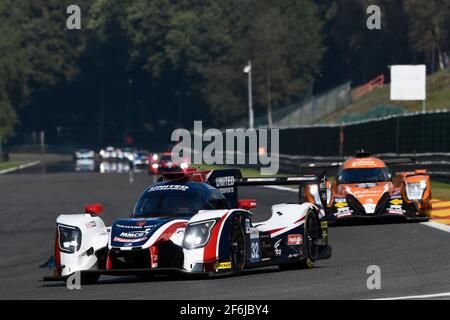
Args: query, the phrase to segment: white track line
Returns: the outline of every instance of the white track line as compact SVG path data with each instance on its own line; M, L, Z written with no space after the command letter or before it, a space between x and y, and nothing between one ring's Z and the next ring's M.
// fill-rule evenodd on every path
M374 300L400 300L419 299L437 298L442 297L450 297L450 292L445 292L447 293L431 294L421 295L409 296L397 297L385 298L371 299Z
M440 230L445 232L449 232L450 234L450 226L445 224L439 223L433 221L430 221L426 222L422 222L421 224L426 226ZM285 191L291 192L298 193L298 191L297 189L281 186L265 186L265 188L268 188L276 190Z
M14 167L8 169L0 170L0 174L4 174L12 172L19 170L21 170L29 167L34 166L42 162L40 161L36 161L32 162L18 166Z
M450 226L445 224L440 223L432 221L430 221L421 223L422 224L445 232L449 232L450 234Z

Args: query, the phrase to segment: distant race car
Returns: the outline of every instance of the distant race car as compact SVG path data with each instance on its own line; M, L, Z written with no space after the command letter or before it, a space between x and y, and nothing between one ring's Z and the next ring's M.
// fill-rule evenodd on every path
M296 204L280 204L272 206L272 217L265 222L252 223L253 215L249 210L256 207L256 200L238 200L238 186L283 185L309 183L316 183L321 193L325 193L325 177L308 176L275 178L242 178L240 170L225 170L203 171L191 170L187 172L163 174L163 181L147 188L138 200L131 218L124 218L114 221L111 227L106 227L99 215L102 210L102 205L89 205L85 207L85 214L61 215L57 218L54 256L43 265L52 269L53 276L45 277L44 281L63 281L79 270L82 283L96 282L100 275L126 275L149 276L153 274L168 274L177 273L199 275L238 275L243 269L275 265L285 268L312 268L316 260L331 258L332 251L328 243L327 223L318 206L310 203Z
M429 220L428 214L431 209L431 196L430 177L425 170L417 170L410 172L398 172L393 175L387 165L405 165L415 163L415 159L392 159L383 161L366 153L357 153L355 158L350 159L342 163L324 164L310 164L303 166L308 168L335 167L340 167L339 173L336 182L332 185L329 181L327 187L327 216L330 224L336 224L363 221L415 221L420 222ZM316 185L304 186L303 193L305 201L319 202Z
M151 156L149 152L142 150L141 150L134 153L133 156L130 161L134 167L143 166L147 166L150 164L150 160Z
M83 149L79 149L74 152L74 157L73 155L74 160L79 160L94 159L95 155L95 153L93 150Z
M155 174L167 172L182 171L186 171L189 167L189 163L186 161L182 161L184 162L178 164L172 160L172 152L166 152L157 156L156 161L154 157L148 167L148 174Z
M109 146L104 149L100 150L99 154L103 160L115 160L119 157L115 148L111 146Z

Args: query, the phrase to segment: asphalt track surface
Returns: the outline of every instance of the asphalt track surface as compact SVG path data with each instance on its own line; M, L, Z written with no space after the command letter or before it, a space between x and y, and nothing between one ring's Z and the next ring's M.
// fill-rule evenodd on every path
M37 267L51 255L56 216L62 213L80 213L85 203L102 202L105 210L102 217L109 225L115 218L129 216L135 201L145 187L153 182L153 178L143 173L134 174L132 183L128 173L119 174L81 173L52 166L48 167L38 166L23 171L0 176L0 299L215 299L283 299L364 299L398 297L450 292L450 253L449 246L450 234L419 224L398 224L342 227L330 229L330 243L333 247L334 255L330 260L320 261L313 270L279 271L276 267L249 271L238 277L195 280L178 279L163 277L153 281L143 281L133 277L102 277L97 285L82 286L82 290L68 290L63 283L44 283L39 281L50 272ZM258 208L255 213L255 222L269 218L271 204L296 201L296 193L259 187L241 188L240 198L257 198ZM371 265L378 265L381 270L381 290L371 290L367 288L367 268Z

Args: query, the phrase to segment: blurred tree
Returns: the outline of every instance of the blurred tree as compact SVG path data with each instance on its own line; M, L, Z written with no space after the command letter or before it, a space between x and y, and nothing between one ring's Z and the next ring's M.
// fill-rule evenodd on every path
M411 41L418 52L425 54L426 60L431 67L431 73L437 70L436 65L441 69L444 67L443 58L443 49L448 49L448 44L450 41L450 32L449 28L450 14L450 0L429 0L425 1L415 0L404 1L405 8L409 18L410 30L409 34Z

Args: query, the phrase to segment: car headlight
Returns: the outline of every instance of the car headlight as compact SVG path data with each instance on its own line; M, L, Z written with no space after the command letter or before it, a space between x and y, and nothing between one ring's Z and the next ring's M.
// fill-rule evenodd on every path
M313 185L309 185L309 191L312 196L313 196L314 200L317 205L321 205L322 203L320 199L319 193L318 186L317 184L311 184ZM330 201L331 197L331 191L328 187L327 189L327 205Z
M410 183L406 183L406 190L407 196L409 200L418 200L422 199L423 194L426 187L427 186L426 181L423 180L419 182Z
M58 225L59 235L59 244L61 251L69 253L74 253L79 250L79 249L81 245L81 232L79 228L70 226L66 226Z
M154 169L158 169L159 165L155 163L156 164L152 164L152 168Z
M156 161L158 160L158 155L156 154L155 153L152 157L153 160Z
M199 222L190 224L186 227L183 243L183 247L187 249L193 249L205 246L207 243L211 235L211 231L217 220L209 220L207 221Z

